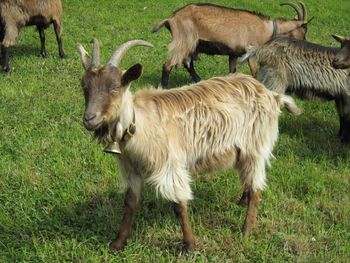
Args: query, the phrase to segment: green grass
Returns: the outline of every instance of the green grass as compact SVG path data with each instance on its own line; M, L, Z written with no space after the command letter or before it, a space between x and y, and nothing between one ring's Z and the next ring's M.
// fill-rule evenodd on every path
M118 44L134 38L146 39L155 45L154 49L139 47L130 51L123 61L123 69L139 62L144 65L143 77L132 85L135 90L149 84L158 86L162 64L167 58L167 46L171 39L169 32L163 29L157 34L149 33L154 23L170 15L173 10L189 2L177 0L173 1L73 1L63 0L63 43L67 58L62 60L58 58L58 52L52 27L46 31L48 58L40 59L38 33L29 27L22 31L15 46L10 51L11 74L0 76L0 262L225 262L350 262L350 147L340 143L337 137L338 121L334 103L297 101L304 112L299 118L283 114L280 120L280 137L274 151L276 158L268 172L268 187L263 193L258 218L259 225L247 242L243 242L240 229L243 223L246 209L235 205L240 193L238 173L218 172L195 178L193 185L195 200L190 203L190 219L198 244L197 250L185 256L178 252L181 242L181 230L174 216L171 203L156 197L152 187L147 187L133 226L133 235L124 251L114 254L108 253L108 243L115 237L123 209L123 197L119 190L119 172L114 156L103 154L101 145L97 145L82 125L84 102L79 83L83 71L75 46L80 41L90 52L92 36L100 39L103 62L107 60ZM305 0L310 16L316 17L309 26L308 40L326 45L338 46L330 37L331 33L346 35L350 33L350 0L323 1ZM279 1L257 1L214 1L223 5L256 10L273 17L290 17L295 16L291 8L279 6ZM204 79L228 73L227 57L210 57L203 55L197 65L199 73ZM170 77L170 86L178 86L191 82L188 75L182 68L174 71Z

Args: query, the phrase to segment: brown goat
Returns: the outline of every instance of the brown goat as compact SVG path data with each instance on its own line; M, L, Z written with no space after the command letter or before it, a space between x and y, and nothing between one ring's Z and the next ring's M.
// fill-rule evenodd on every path
M212 55L229 55L229 69L231 73L235 72L238 57L244 54L249 45L260 46L276 35L285 35L304 40L307 29L307 15L304 3L300 3L301 9L295 3L286 3L281 5L288 5L294 8L297 13L297 18L289 20L282 18L272 20L268 17L251 11L231 8L210 4L201 4L200 3L187 5L175 11L172 16L156 24L151 32L157 32L163 25L172 33L172 42L169 47L171 57L163 66L161 82L162 87L167 87L170 73L173 67L178 65L183 64L195 82L201 80L194 68L193 61L201 53ZM249 65L253 76L256 71L256 64L253 58L250 58Z
M253 77L239 73L210 79L192 85L170 90L158 90L151 88L138 90L133 96L130 89L131 82L141 76L142 66L137 64L124 71L118 67L125 52L130 48L137 45L152 46L147 42L140 40L133 40L123 44L115 51L107 65L101 65L98 43L95 39L92 60L88 57L84 48L80 44L78 47L83 65L86 70L81 82L85 98L84 124L87 129L94 132L99 141L107 144L111 142L118 148L118 160L125 193L125 209L117 239L110 244L110 250L118 250L124 247L131 233L131 226L133 215L139 202L144 184L148 183L154 186L161 196L174 203L174 211L180 222L183 233L184 250L194 248L195 240L188 220L187 204L193 197L191 186L191 172L202 172L221 169L239 169L242 188L247 195L248 207L242 236L246 239L255 224L259 200L259 193L264 187L266 179L265 166L272 154L273 147L278 137L278 118L281 107L285 105L288 111L294 114L300 113L292 98L269 91Z
M35 25L38 30L41 43L41 49L40 53L42 57L46 57L45 42L45 37L44 30L52 23L53 23L59 50L59 55L62 59L64 56L64 52L62 47L61 34L61 20L62 8L60 0L50 0L46 1L38 0L0 0L0 35L1 47L2 67L5 72L9 72L9 61L8 48L14 45L19 32L22 27L27 26Z
M343 69L350 68L350 36L346 37L344 37L336 35L332 35L337 41L341 43L341 49L336 55L333 60L332 64L334 68L339 69Z

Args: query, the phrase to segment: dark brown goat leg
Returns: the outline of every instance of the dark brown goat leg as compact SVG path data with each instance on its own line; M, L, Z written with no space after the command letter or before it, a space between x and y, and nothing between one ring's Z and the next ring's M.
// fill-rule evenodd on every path
M65 54L62 47L61 30L61 26L59 22L55 20L54 22L53 20L54 29L55 33L58 46L59 52L59 54L60 58L64 58L65 56Z
M248 193L248 206L246 218L245 223L243 229L243 238L246 239L254 226L255 222L256 222L257 212L259 204L259 201L260 191L255 191L250 190Z
M44 28L39 26L37 26L37 27L39 34L40 39L41 47L40 55L43 57L46 57L47 56L45 46L45 37Z
M189 73L191 77L194 82L198 82L202 80L201 79L200 77L195 70L193 60L192 58L189 64L185 63L183 63L184 66Z
M130 187L126 192L124 201L125 205L125 208L123 217L117 238L111 243L109 247L111 251L118 250L120 250L124 248L127 242L127 239L130 237L131 233L131 228L133 215L135 211L137 204L137 197L133 192Z
M238 57L230 55L229 58L229 73L234 73L236 72L237 58Z
M168 60L163 66L161 81L161 86L164 88L168 88L169 76L171 71L173 67L170 60Z
M6 47L3 45L1 45L1 56L2 68L4 72L9 72L10 69L9 64L9 56L8 47Z
M195 240L191 229L189 221L187 208L187 204L183 202L179 202L181 203L175 203L174 206L174 211L181 225L181 226L183 233L183 250L186 252L194 248L195 244Z

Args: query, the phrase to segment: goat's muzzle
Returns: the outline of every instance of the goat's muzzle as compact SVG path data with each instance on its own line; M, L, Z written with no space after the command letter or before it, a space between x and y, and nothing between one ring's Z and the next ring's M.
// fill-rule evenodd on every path
M336 59L335 58L332 62L332 66L336 69L344 69L348 68L343 64L345 63L343 63Z
M85 112L83 120L84 125L87 130L92 131L96 130L101 127L104 121L103 118L100 113L89 112Z

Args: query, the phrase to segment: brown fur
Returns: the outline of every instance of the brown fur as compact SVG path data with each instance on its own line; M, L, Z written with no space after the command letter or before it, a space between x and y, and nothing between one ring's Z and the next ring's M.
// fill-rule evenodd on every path
M2 54L5 58L3 62L3 66L4 70L8 71L8 59L7 48L14 45L17 37L22 27L27 26L36 25L38 30L41 42L41 55L46 57L45 42L45 38L44 29L48 27L52 23L54 24L54 28L58 44L60 57L64 57L64 52L62 48L61 37L61 22L62 8L60 0L49 0L45 1L41 0L1 0L0 5L1 35Z
M162 26L166 26L171 32L173 40L169 47L170 53L170 59L163 65L162 86L166 88L170 71L174 66L184 64L196 82L200 79L194 70L192 60L196 58L199 53L226 55L230 55L230 64L231 72L236 71L236 58L246 53L246 48L250 45L259 46L267 42L274 34L283 35L287 35L292 34L296 37L304 39L306 31L304 20L296 20L276 19L276 30L274 31L272 20L265 16L250 11L230 8L220 6L211 4L190 4L174 12L172 16L167 19L161 21L154 26L152 32L158 31ZM299 30L301 33L294 32Z

